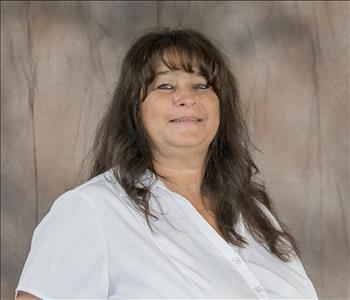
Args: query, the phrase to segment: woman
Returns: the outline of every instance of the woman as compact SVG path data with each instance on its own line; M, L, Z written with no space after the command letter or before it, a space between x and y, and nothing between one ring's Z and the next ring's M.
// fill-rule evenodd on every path
M241 111L236 83L226 61L218 49L200 33L189 29L165 29L148 33L139 38L129 50L123 62L120 78L110 106L98 130L94 146L94 160L89 181L64 194L56 200L48 214L35 230L31 248L17 288L18 299L54 298L59 299L155 299L176 298L187 299L214 298L236 299L241 298L317 298L315 291L297 256L297 248L291 235L284 229L271 209L270 200L262 185L253 181L253 175L259 172L250 155L251 145Z

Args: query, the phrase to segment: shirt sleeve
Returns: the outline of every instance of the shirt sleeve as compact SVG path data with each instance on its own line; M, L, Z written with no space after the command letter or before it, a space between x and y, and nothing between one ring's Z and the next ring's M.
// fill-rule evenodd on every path
M24 266L16 291L16 296L19 291L24 291L42 299L108 299L108 261L106 245L101 225L99 224L93 208L90 204L86 195L79 191L71 190L62 195L56 200L47 214L35 229L32 239L30 251Z

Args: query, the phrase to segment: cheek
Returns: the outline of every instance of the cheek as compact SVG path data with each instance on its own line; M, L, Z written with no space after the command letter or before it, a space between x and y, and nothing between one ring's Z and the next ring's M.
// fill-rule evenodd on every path
M148 135L151 135L152 131L152 120L153 118L151 114L151 110L149 109L148 105L143 104L140 109L140 119Z
M149 103L147 104L146 104L140 108L140 114L141 120L148 133L150 136L155 135L157 131L158 132L160 128L163 128L165 120L164 113L161 106L159 105L153 105L153 103Z
M140 107L140 111L142 119L143 120L145 124L150 122L154 117L153 115L154 115L156 108L156 107L153 103L152 99L150 99L146 98L142 103Z
M217 99L212 99L211 103L209 110L213 120L218 121L220 118L220 107L219 100Z
M211 113L211 117L212 121L210 126L211 126L214 136L217 132L220 124L220 108L219 101L217 100L212 107Z

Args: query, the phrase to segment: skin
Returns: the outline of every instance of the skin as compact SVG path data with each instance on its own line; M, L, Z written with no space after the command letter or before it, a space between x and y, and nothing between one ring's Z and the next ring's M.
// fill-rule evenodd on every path
M155 171L159 174L168 178L164 182L167 187L185 197L201 212L208 213L209 199L203 199L200 195L200 187L204 172L204 162L210 143L214 138L219 126L220 113L218 97L212 88L208 86L205 78L198 73L190 73L180 70L169 70L162 62L157 69L158 74L149 88L147 96L140 106L141 119L150 137L152 143L151 148ZM202 121L173 122L169 121L184 116L196 116Z
M40 300L40 298L38 298L28 293L24 292L18 292L18 295L16 299L19 300Z

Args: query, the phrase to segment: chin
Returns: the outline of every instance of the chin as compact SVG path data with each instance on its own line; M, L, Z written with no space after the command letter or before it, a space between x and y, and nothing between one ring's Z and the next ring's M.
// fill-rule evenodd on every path
M176 147L182 147L187 148L192 147L196 147L204 145L204 141L202 140L196 140L190 139L192 140L181 139L183 140L178 140L172 141L172 145Z
M185 148L194 147L201 147L201 148L205 147L209 147L210 141L206 135L194 134L183 134L181 135L172 135L170 140L169 138L168 140L169 144L170 144L175 147L181 147Z

